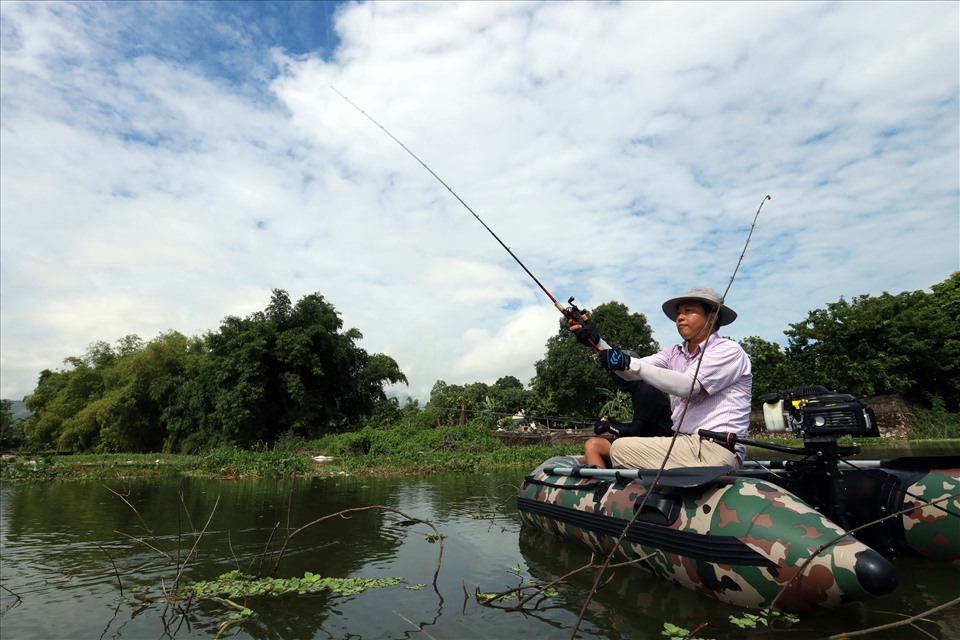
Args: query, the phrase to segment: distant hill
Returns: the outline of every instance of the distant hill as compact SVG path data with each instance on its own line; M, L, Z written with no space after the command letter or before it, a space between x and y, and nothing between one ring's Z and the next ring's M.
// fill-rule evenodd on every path
M14 420L22 420L33 414L25 407L25 403L21 400L10 400Z

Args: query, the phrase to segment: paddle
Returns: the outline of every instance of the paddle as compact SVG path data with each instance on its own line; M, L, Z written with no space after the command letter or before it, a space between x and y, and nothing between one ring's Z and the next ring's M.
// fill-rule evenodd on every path
M675 488L690 488L704 485L720 477L734 472L736 468L729 466L700 466L665 469L661 474L657 486ZM659 473L657 469L607 469L575 465L547 467L543 469L544 473L551 475L560 475L576 477L590 477L614 479L620 481L627 481L638 479L650 485Z

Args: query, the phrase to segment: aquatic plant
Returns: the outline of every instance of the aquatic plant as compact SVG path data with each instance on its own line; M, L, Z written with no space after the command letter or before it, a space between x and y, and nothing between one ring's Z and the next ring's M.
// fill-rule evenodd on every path
M734 625L742 629L751 628L766 627L770 625L771 620L779 620L786 624L794 624L800 620L796 615L775 610L769 610L759 614L746 613L742 616L729 616L729 621Z
M301 577L282 578L266 577L256 577L237 570L221 574L216 580L198 581L184 588L198 598L211 598L217 596L236 598L264 596L279 596L292 593L302 595L324 591L329 591L337 595L355 595L370 589L394 586L400 583L402 578L396 577L375 579L367 578L339 578L325 577L308 571Z
M231 446L217 448L200 457L196 469L202 473L224 477L290 477L309 474L312 469L312 461L307 457L285 448L269 450L264 448L260 450L249 450Z
M671 623L665 622L663 625L662 635L672 640L707 640L700 635L693 635L699 630L691 631L682 627L680 627Z

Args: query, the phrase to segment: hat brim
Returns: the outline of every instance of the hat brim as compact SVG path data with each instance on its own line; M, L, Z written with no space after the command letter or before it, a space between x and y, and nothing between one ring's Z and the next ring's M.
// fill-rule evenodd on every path
M720 313L717 326L723 326L731 324L736 319L738 314L732 309L725 305L718 305L716 301L709 298L691 295L685 295L668 300L662 304L662 309L666 316L675 322L677 317L677 307L680 302L691 300L696 301L715 308L719 306Z

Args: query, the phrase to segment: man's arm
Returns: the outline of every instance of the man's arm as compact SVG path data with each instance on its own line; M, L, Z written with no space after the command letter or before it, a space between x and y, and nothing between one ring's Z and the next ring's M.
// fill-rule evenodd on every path
M673 396L684 397L691 393L691 384L693 387L692 394L697 395L704 389L691 373L673 371L647 363L643 363L641 359L631 358L627 370L617 373L625 379L642 380L658 389Z

